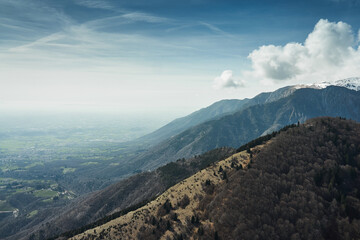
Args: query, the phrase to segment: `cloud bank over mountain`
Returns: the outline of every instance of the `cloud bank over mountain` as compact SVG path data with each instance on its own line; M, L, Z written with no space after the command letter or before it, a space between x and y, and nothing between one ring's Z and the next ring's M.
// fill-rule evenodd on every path
M250 53L248 57L252 63L252 69L248 74L255 78L275 81L292 80L298 81L311 78L322 80L329 78L334 78L338 79L360 75L360 58L359 33L354 33L350 25L341 21L336 23L321 18L315 26L313 31L307 37L304 43L289 43L283 46L267 45L262 46Z

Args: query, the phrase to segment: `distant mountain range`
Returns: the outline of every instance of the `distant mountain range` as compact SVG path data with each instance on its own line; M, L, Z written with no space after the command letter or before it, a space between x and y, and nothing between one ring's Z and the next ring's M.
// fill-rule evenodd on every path
M155 131L138 139L138 141L145 141L152 146L156 145L162 141L178 134L187 129L210 120L221 118L223 116L237 112L254 105L272 102L288 96L295 92L297 90L304 88L308 88L321 89L330 86L336 86L348 88L348 89L358 91L360 90L360 78L349 78L347 79L339 80L332 82L323 82L305 85L305 84L284 87L272 92L261 93L250 99L246 98L241 100L238 99L224 100L219 101L205 108L199 110L189 115L175 120Z
M192 127L152 147L147 151L136 157L133 161L134 167L138 167L143 170L152 169L168 162L173 161L179 158L188 157L205 152L211 149L224 146L237 147L255 138L265 134L270 133L286 125L299 122L303 122L308 119L321 116L330 116L334 117L339 116L360 121L360 92L341 87L334 86L330 86L326 88L304 88L288 87L280 89L272 93L261 94L243 104L240 110L211 120Z
M218 119L222 117L242 110L248 107L260 104L269 103L290 95L298 89L296 86L289 86L287 87L281 88L273 92L269 92L261 93L254 97L250 99L246 98L241 100L236 99L224 100L219 101L205 108L199 110L187 116L180 118L176 119L163 127L153 132L138 139L138 141L145 141L153 146L162 141L175 136L180 133L192 127L208 121Z
M127 161L117 166L107 168L103 172L109 176L121 178L137 172L151 170L172 161L182 158L186 158L203 153L214 148L224 146L236 147L262 135L278 129L287 124L302 122L309 118L321 116L340 116L360 121L359 112L360 107L359 92L351 89L357 89L360 84L360 78L351 78L328 83L287 86L272 92L261 93L252 99L234 100L222 100L182 118L176 119L158 130L139 139L133 144L143 145L142 151Z

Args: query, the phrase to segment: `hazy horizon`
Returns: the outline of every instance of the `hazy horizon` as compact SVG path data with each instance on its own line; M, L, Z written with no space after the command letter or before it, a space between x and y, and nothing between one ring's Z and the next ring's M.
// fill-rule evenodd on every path
M49 1L1 0L0 8L0 107L17 106L52 109L57 107L81 110L92 109L104 109L123 112L162 112L177 116L185 115L222 99L240 99L252 97L261 92L270 91L288 85L360 76L360 52L359 47L360 1L341 0L291 1L192 1L178 2L161 0L150 3L145 1L83 0Z

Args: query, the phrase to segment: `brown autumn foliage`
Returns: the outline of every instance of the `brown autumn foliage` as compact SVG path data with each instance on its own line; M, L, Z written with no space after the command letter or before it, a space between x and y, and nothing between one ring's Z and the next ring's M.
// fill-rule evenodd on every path
M214 228L205 233L201 238L208 239L340 239L360 239L360 124L339 118L316 118L304 124L281 133L254 158L250 169L237 171L228 178L228 183L217 188L211 200L201 205L205 212L202 216L203 220L207 219L214 223Z
M269 136L257 139L246 145L243 153L248 151L249 159L241 168L234 154L226 164L213 165L207 169L207 174L201 175L201 171L191 177L192 181L179 183L176 191L171 190L161 201L154 201L146 208L141 208L114 224L88 232L76 239L113 239L120 236L124 239L266 239L360 239L360 124L355 122L338 118L316 118L298 126L294 125ZM179 192L180 186L190 195L189 200ZM167 172L171 173L175 170L170 167ZM265 142L260 148L253 147ZM216 178L209 180L214 174ZM216 179L220 180L215 184Z

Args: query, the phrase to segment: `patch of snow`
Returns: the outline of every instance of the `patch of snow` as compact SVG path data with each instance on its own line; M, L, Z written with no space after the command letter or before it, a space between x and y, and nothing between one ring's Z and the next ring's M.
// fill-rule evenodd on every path
M323 89L329 86L335 86L344 87L352 90L359 91L360 91L360 78L358 77L352 77L354 78L350 78L338 80L330 82L331 81L325 81L312 84L303 84L294 86L295 89L307 88L322 89Z
M16 219L19 215L19 209L15 209L13 212L13 215Z
M360 78L346 78L348 79L339 80L335 81L335 86L338 86L345 87L352 90L359 91L360 89Z

